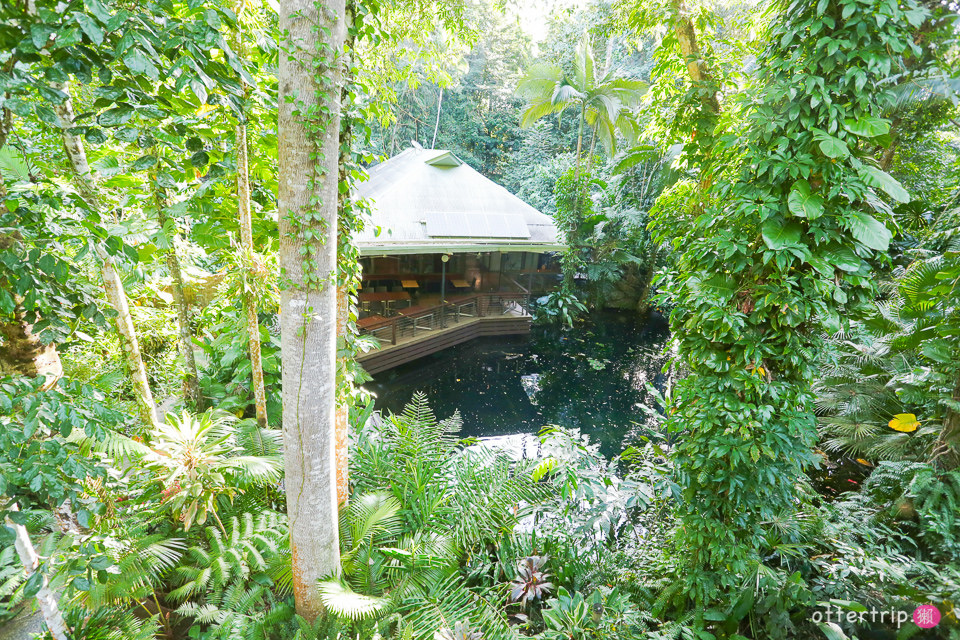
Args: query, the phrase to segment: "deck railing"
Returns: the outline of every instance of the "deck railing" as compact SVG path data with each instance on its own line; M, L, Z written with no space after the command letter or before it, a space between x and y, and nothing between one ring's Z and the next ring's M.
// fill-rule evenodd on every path
M443 304L411 306L405 309L397 309L394 316L386 317L371 316L357 321L361 333L374 336L381 341L395 346L403 336L415 337L424 332L441 330L457 325L464 318L472 318L511 315L530 315L530 297L528 293L504 292L451 296Z

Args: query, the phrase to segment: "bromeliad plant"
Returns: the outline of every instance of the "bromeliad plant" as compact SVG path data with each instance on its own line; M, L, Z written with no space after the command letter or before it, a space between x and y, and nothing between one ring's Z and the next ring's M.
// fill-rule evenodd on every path
M518 562L518 577L513 581L510 596L512 601L519 602L525 607L533 602L542 601L552 590L555 586L549 581L550 575L544 568L548 560L548 556L529 556Z
M211 410L197 416L184 412L179 416L171 415L169 423L161 425L151 434L150 450L144 458L147 467L155 472L162 487L163 503L188 531L193 523L204 524L209 516L213 517L225 536L227 532L217 513L217 500L222 497L232 501L234 497L248 488L277 482L281 478L282 460L280 454L262 455L247 455L238 442L238 422L231 416L218 416ZM258 430L258 438L278 440L278 431ZM240 429L257 429L248 424Z

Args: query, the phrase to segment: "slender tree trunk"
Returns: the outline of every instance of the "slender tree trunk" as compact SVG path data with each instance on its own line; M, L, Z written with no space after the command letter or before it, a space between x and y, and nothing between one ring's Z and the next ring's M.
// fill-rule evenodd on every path
M246 113L242 112L236 125L237 187L241 248L245 258L252 259L254 252L252 229L252 215L250 201L250 188ZM248 338L248 347L251 364L251 378L257 421L260 428L266 428L268 424L266 404L266 393L263 372L257 302L252 292L245 292L243 300ZM236 36L236 52L242 59L246 54L243 32L238 29ZM248 88L244 83L245 99L249 93ZM251 265L245 267L251 270L249 277L254 277Z
M204 405L199 385L199 377L193 347L193 340L189 317L189 307L184 294L182 271L176 252L176 239L178 235L175 225L166 215L167 198L163 188L156 184L156 176L152 176L157 218L162 232L166 232L169 224L173 228L168 239L170 246L164 251L166 264L172 280L172 291L177 317L180 350L185 366L184 388L186 401L196 411L203 411Z
M711 72L701 53L694 24L687 13L683 0L671 0L671 7L675 15L675 28L681 52L684 58L689 76L694 87L700 88L701 100L701 112L706 115L709 123L707 131L693 130L693 140L705 140L706 144L700 143L700 174L699 189L704 192L712 182L712 172L709 163L709 155L702 150L708 146L712 146L712 140L720 111L719 101Z
M133 385L134 396L141 419L148 425L153 426L158 424L155 405L139 345L138 337L133 322L123 284L112 257L100 243L96 241L94 248L101 262L101 274L107 301L117 313L115 321L127 370Z
M122 281L111 257L101 242L95 240L91 242L101 263L101 274L107 299L117 314L115 321L124 355L124 361L134 387L134 394L142 421L151 426L157 424L156 409L139 346L137 334L134 327ZM94 175L87 160L82 140L69 131L74 125L74 114L70 97L55 108L61 129L64 146L73 171L77 176L80 193L90 208L103 215L96 188ZM64 84L58 87L69 96L69 86Z
M257 422L262 429L268 426L268 418L266 406L266 392L262 365L260 331L257 302L252 292L246 292L243 300L248 338L248 347L251 364L251 376ZM251 212L247 136L247 129L245 121L241 121L236 127L237 151L237 176L241 245L241 249L247 260L252 260L254 253ZM251 272L249 277L253 277L252 265L248 265Z
M58 597L50 587L47 578L44 574L41 578L41 585L36 597L42 616L54 640L69 640L68 630L58 604ZM40 564L40 560L26 528L22 525L15 523L8 517L5 524L13 530L15 535L14 545L20 559L27 573L32 574L38 571ZM17 503L10 507L10 511L19 511Z
M279 122L280 176L279 180L280 258L286 285L280 297L283 365L283 423L287 505L291 541L293 584L297 612L311 623L323 611L316 584L321 577L339 573L335 411L336 407L336 246L340 105L340 56L344 41L344 0L281 0L280 30L287 35L282 44L279 73Z
M574 174L575 181L579 181L580 173L583 131L585 120L585 103L581 103L581 111L578 128L578 135L576 152L575 175Z
M591 174L593 170L594 164L595 144L597 136L597 132L596 129L591 128L591 140L589 150L587 172L589 174Z
M432 150L435 146L436 140L439 128L440 117L441 113L443 96L444 92L443 87L440 87L440 91L438 99L436 119L431 146Z

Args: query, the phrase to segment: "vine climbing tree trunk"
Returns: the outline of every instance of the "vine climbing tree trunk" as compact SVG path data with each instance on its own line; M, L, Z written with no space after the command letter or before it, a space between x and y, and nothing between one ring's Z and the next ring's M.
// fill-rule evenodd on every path
M321 577L339 573L338 507L336 491L336 328L337 302L336 243L340 108L341 54L345 37L344 0L282 0L280 6L280 29L285 35L280 56L279 79L279 128L280 172L279 185L280 259L284 285L281 297L281 322L285 483L291 541L293 585L297 612L311 622L323 611L316 583Z
M157 421L155 406L123 284L112 258L100 240L96 239L92 241L94 250L100 261L100 269L107 300L117 315L115 321L122 348L125 365L131 378L135 398L141 418L147 425L155 425ZM68 97L55 108L61 130L65 150L72 169L77 178L79 190L88 207L102 217L103 213L96 188L95 177L88 162L82 140L71 132L74 126L74 114L68 85L64 84L59 87Z
M172 282L171 286L177 318L180 351L185 364L184 389L186 402L197 412L204 409L199 383L199 377L193 347L193 339L189 317L189 307L184 294L182 271L176 252L176 239L178 235L175 224L168 216L166 211L168 202L165 191L156 181L155 174L152 178L158 222L162 233L166 234L169 245L164 252L164 257Z
M245 259L243 263L250 272L249 277L254 278L253 265L248 262L253 259L254 253L249 172L248 138L246 110L240 114L235 130L237 162L237 188L241 250ZM251 291L245 291L243 301L248 339L248 348L251 364L251 379L257 421L260 428L267 428L268 418L266 407L266 393L263 373L257 300ZM235 50L240 59L246 56L246 50L242 28L238 26L235 41ZM247 84L241 79L244 84L245 99L249 93ZM239 7L236 14L240 15Z
M699 114L696 120L691 139L699 149L694 155L698 157L700 167L700 190L704 190L710 185L710 158L709 151L712 146L714 133L720 112L720 107L716 84L707 61L704 56L697 38L695 26L686 9L683 0L671 0L672 21L681 53L691 82L699 95Z

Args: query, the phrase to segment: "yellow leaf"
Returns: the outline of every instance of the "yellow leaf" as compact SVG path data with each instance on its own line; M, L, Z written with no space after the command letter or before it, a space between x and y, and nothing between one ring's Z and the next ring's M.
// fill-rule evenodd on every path
M915 414L909 413L902 413L900 414L896 414L893 419L889 421L888 426L893 429L902 432L913 432L920 426L920 422L916 418Z
M203 104L197 111L195 115L202 117L208 113L217 109L218 105Z
M865 459L861 458L857 458L856 461L861 464L867 466L874 466L874 465Z

